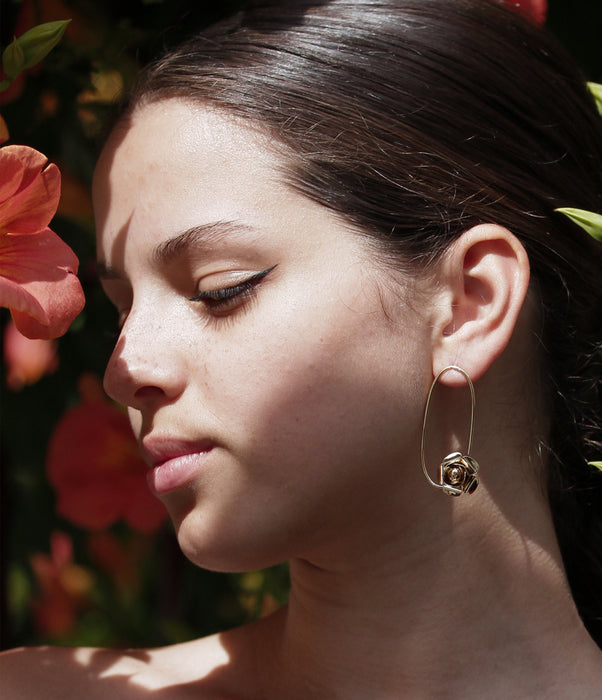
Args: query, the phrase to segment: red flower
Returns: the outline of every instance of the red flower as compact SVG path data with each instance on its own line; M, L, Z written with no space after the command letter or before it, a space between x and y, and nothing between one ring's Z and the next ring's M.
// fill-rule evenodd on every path
M546 22L547 8L547 0L511 0L510 5L515 6L518 11L537 25L542 25Z
M35 383L43 376L56 370L58 366L57 347L56 341L52 340L26 338L17 329L13 322L7 324L4 334L4 356L7 372L7 386L14 391L21 390L24 386Z
M160 526L166 516L165 508L150 492L146 483L147 467L139 455L137 444L126 415L114 404L107 401L95 381L92 387L83 385L84 401L63 416L56 427L50 441L47 462L47 474L58 496L57 512L76 525L89 529L104 529L122 517L132 528L142 532L152 532Z
M63 637L70 633L76 625L78 612L88 604L89 596L93 583L93 577L89 570L74 563L73 558L73 548L71 539L67 534L60 532L53 532L51 536L51 554L36 553L30 557L31 564L39 589L39 595L33 602L32 608L34 623L38 631L45 636L55 637Z
M60 195L60 172L54 164L49 164L44 155L28 146L14 146L0 147L0 305L10 308L13 319L19 331L29 338L53 338L64 334L72 321L84 306L84 296L77 276L78 260L73 252L48 226L57 209Z

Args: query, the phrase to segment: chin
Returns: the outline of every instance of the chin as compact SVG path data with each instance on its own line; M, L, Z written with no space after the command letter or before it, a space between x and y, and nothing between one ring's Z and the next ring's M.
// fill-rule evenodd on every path
M225 573L238 573L266 568L284 562L288 557L282 553L268 552L262 537L249 535L255 530L249 525L237 531L231 523L211 524L207 516L203 516L191 510L183 516L172 518L179 546L185 556L194 564L204 569Z

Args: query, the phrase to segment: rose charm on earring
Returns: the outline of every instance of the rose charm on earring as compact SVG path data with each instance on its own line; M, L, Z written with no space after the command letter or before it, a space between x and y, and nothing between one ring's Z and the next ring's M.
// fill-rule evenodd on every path
M439 483L435 482L429 475L425 461L425 438L428 415L432 393L440 377L446 372L452 370L458 371L466 378L471 394L471 414L467 453L471 451L474 423L475 393L473 384L468 374L459 367L451 365L441 370L434 380L429 391L425 408L421 441L421 462L424 475L430 484L451 496L459 496L464 493L473 494L479 483L477 474L479 469L477 461L468 454L464 455L460 452L454 452L446 456L439 466Z
M478 485L478 478L477 474L479 467L478 463L471 457L467 455L463 455L459 452L454 452L447 456L439 466L439 484L444 492L449 495L458 496L463 493L472 494L476 489Z

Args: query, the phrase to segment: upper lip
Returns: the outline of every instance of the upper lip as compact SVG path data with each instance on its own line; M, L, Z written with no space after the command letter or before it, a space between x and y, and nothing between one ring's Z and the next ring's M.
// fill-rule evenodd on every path
M146 436L141 441L141 451L144 460L149 466L154 467L169 460L186 455L195 453L208 451L214 446L214 442L208 439L200 439L190 440L167 436Z

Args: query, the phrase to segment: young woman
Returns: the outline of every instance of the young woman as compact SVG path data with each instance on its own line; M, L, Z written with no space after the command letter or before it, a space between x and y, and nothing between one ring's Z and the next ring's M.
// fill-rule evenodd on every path
M149 467L149 484L169 509L182 550L197 565L220 570L248 570L290 560L291 590L289 606L244 628L168 648L127 653L80 649L16 651L3 659L12 697L32 697L43 682L46 696L290 699L463 698L593 698L601 693L600 617L600 477L587 462L600 457L601 244L555 210L567 206L602 212L602 123L583 79L553 40L498 3L482 0L336 0L268 3L197 36L145 71L99 162L95 183L99 257L104 287L120 313L121 333L106 371L106 390L127 407Z

